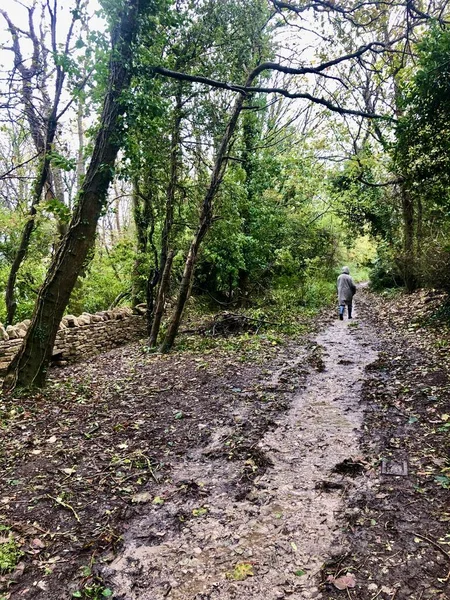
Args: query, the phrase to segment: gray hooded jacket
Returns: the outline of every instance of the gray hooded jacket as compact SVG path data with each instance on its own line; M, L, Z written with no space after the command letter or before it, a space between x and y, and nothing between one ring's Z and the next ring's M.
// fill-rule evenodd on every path
M340 305L346 304L350 304L356 291L356 287L349 273L349 267L342 267L342 274L338 277L337 281L338 299Z

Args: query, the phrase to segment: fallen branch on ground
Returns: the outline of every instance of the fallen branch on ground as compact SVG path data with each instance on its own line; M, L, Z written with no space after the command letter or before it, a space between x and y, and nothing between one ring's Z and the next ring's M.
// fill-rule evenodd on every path
M188 334L191 333L198 333L204 335L209 335L213 336L220 335L228 335L242 331L249 331L258 332L262 325L269 325L277 327L285 327L285 324L266 320L261 318L251 317L238 313L224 312L215 316L211 322L198 328L182 330L180 333Z

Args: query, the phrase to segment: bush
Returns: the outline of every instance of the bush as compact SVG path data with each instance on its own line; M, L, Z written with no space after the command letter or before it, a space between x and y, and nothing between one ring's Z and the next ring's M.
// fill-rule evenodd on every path
M370 276L370 280L371 288L376 291L380 291L386 289L399 287L403 287L403 278L401 274L401 261L394 256L393 250L382 245L378 249L377 256L374 261Z
M419 279L421 286L431 288L438 288L450 292L450 243L441 243L436 240L429 239L425 241L422 247L422 252L418 267L419 275Z

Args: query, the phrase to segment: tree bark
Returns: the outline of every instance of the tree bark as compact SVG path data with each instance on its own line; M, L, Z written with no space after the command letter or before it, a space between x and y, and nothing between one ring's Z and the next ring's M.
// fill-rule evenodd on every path
M216 155L215 161L208 188L203 201L201 209L198 228L192 240L185 264L183 275L180 284L177 301L165 338L160 348L161 352L167 352L171 350L179 328L186 302L189 296L197 257L200 246L212 222L213 212L213 203L225 173L228 160L227 156L230 143L236 128L246 95L243 93L239 93L232 110L230 118ZM257 67L248 77L244 87L249 87L259 72Z
M113 176L113 169L121 141L120 115L124 113L123 93L129 86L131 75L132 52L131 46L136 34L139 9L139 0L128 0L113 35L108 84L102 112L100 127L98 131L91 161L79 195L77 206L67 232L54 257L43 285L39 293L30 326L21 348L9 367L3 385L6 392L18 387L26 388L44 385L55 339L60 322L79 274L94 245L97 223L106 200L107 192Z
M133 185L133 217L136 228L136 234L137 240L136 249L136 253L133 265L132 278L132 302L134 306L146 300L149 311L149 321L148 330L150 333L151 327L151 321L153 313L153 289L157 284L159 280L159 273L158 269L159 257L157 249L154 242L155 222L154 198L155 194L154 183L149 177L144 184L144 191L141 191L141 187L138 180L134 178ZM143 270L148 261L147 255L150 249L153 256L153 273L147 274ZM150 296L150 303L147 302Z
M180 140L182 116L182 83L179 83L176 91L173 125L170 148L170 177L166 195L165 217L161 237L161 247L159 268L158 273L153 275L154 285L152 289L159 283L155 309L153 309L153 301L150 313L150 305L149 302L147 308L149 320L152 316L152 322L149 328L150 346L155 346L158 336L162 318L164 312L165 300L167 293L170 280L170 275L174 253L169 252L169 248L173 224L173 219L176 193L176 189L178 184ZM167 271L167 262L170 254L172 254L169 265ZM149 278L149 283L152 276L150 273Z
M18 249L16 253L10 270L5 293L5 301L7 309L7 316L6 321L8 325L13 323L17 305L15 299L15 286L19 269L26 255L29 245L30 240L35 224L35 218L37 211L37 206L41 199L44 189L49 176L50 164L47 151L44 155L41 159L39 171L34 185L32 201L29 210L28 219L23 229ZM56 132L56 122L54 119L48 129L47 136L46 147L51 148Z
M169 288L171 269L174 256L174 252L173 250L167 253L164 270L161 278L155 307L152 325L149 338L149 343L150 347L155 347L157 342L161 322L164 311L165 302Z
M178 161L180 141L180 133L182 116L181 112L182 106L182 84L179 82L176 97L176 102L174 112L174 119L170 150L170 179L167 191L166 211L161 240L160 273L164 272L169 249L170 237L173 224L173 219L175 200L176 189L178 182L179 159Z
M133 264L132 277L132 301L133 307L142 301L143 288L141 279L142 277L142 269L143 257L145 256L147 248L147 227L144 218L145 209L140 205L143 201L139 189L139 185L137 181L133 181L133 191L132 195L133 209L133 216L136 229L137 244L136 245L136 253Z
M408 190L402 184L401 189L401 197L403 220L403 251L404 255L403 260L404 280L406 289L410 292L416 290L416 279L415 268L416 264L414 242L415 225L414 204L413 200Z

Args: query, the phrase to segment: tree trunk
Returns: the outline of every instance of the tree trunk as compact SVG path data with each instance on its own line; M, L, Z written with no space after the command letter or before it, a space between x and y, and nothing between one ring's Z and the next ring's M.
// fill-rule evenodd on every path
M143 267L144 258L147 250L147 231L148 225L145 221L144 217L145 213L145 208L141 206L143 199L140 193L138 181L133 181L133 191L132 195L133 209L133 216L136 229L137 244L136 245L136 253L133 264L132 277L132 301L133 307L143 301L143 295L144 291L142 283Z
M77 126L78 146L77 155L76 172L77 190L81 189L82 185L86 172L85 155L84 157L85 149L84 127L83 118L83 103L79 98L77 109Z
M120 118L125 108L122 101L123 93L130 84L132 55L131 44L136 34L139 0L128 0L118 25L113 34L108 84L102 112L100 128L97 134L91 161L82 187L79 194L78 203L68 230L53 259L43 285L38 296L31 323L21 349L9 366L3 385L4 389L8 391L18 387L42 386L45 382L47 370L58 328L76 281L95 242L96 226L106 199L107 192L113 176L113 169L121 141Z
M417 221L416 230L416 256L419 260L422 256L423 250L423 243L422 245L423 237L423 208L422 199L419 193L417 196L417 216L416 223Z
M133 306L147 300L148 316L148 331L150 334L151 326L151 321L153 314L153 290L156 286L159 280L159 273L158 268L159 260L158 251L154 242L155 223L154 198L156 194L154 187L154 182L149 178L145 184L145 192L142 192L138 181L136 178L133 183L133 216L136 228L137 241L136 254L133 266L132 279L132 298ZM148 261L147 254L151 250L153 257L153 267L150 272L146 274L144 268Z
M7 324L12 324L16 312L15 287L18 272L22 263L26 256L32 233L35 225L36 207L41 200L46 185L47 191L52 197L56 197L63 192L62 176L59 170L52 171L48 154L52 150L57 128L58 109L66 74L61 65L57 64L55 69L56 73L55 90L53 101L51 102L42 80L40 84L42 93L49 110L44 119L36 107L34 78L39 76L39 70L43 74L46 70L46 61L43 55L43 46L36 36L32 20L35 6L28 8L29 16L29 30L27 34L32 44L33 50L31 67L27 68L23 59L19 38L19 31L12 22L4 10L0 10L8 25L12 38L12 48L14 55L14 64L22 77L21 95L24 106L24 111L37 152L41 155L27 221L22 232L20 243L12 264L6 288L5 299L7 310ZM73 16L66 41L65 49L67 53L72 33L75 16ZM56 20L53 20L51 26L52 39L55 39Z
M161 275L164 271L169 249L170 238L173 222L173 218L176 188L178 183L178 174L179 162L178 158L180 141L180 133L182 116L181 112L182 104L182 84L180 83L177 90L176 97L176 103L174 111L174 119L170 151L170 179L167 191L166 211L161 240L160 271Z
M254 148L257 137L257 131L256 126L257 122L255 114L251 113L247 113L243 118L243 136L242 166L246 175L245 180L246 200L245 204L241 207L240 214L242 221L242 232L247 238L251 233L251 213L249 208L255 205L256 200L254 190L255 165L254 152ZM245 307L247 303L248 295L249 273L245 266L239 270L238 277L238 306ZM243 246L243 259L244 265L247 265L248 261L246 246Z
M415 262L414 241L414 204L411 196L408 190L402 185L401 192L401 196L403 220L403 234L404 232L403 249L404 257L403 261L405 288L411 292L416 288Z
M235 131L246 95L240 93L235 101L229 121L216 155L214 166L209 185L202 204L198 229L191 243L185 264L183 275L180 284L177 302L164 340L160 348L161 352L168 352L172 347L177 334L186 302L189 296L197 257L200 246L212 222L212 216L213 202L220 186L227 166L227 155L231 139ZM250 86L257 74L257 68L248 77L244 87Z
M35 218L37 211L37 206L40 202L49 174L50 162L46 153L44 157L45 158L41 159L39 171L34 186L32 200L28 215L28 219L23 229L18 249L16 253L10 270L5 293L5 300L7 311L6 324L13 324L15 313L17 306L15 299L15 286L19 269L26 255L35 223ZM53 142L54 137L56 130L56 121L52 129L49 128L47 140L50 147Z
M162 317L164 313L164 308L168 290L169 289L171 269L175 252L172 250L167 255L163 274L160 281L156 303L154 311L153 320L149 338L149 343L150 347L155 347L156 345L161 323Z
M152 328L154 312L154 291L157 285L160 278L157 263L155 263L154 267L150 270L147 278L146 297L146 323L147 335L150 336Z
M164 310L166 295L170 279L170 275L173 258L173 252L167 272L167 263L170 252L169 247L171 236L177 184L178 184L180 140L182 115L181 111L182 107L182 85L180 82L177 87L173 126L170 149L170 175L169 184L167 188L165 218L161 236L161 248L159 268L157 275L155 273L153 278L154 284L151 290L159 283L155 310L147 303L147 313L150 321L153 316L151 325L149 327L150 346L154 346L158 337L161 322Z

